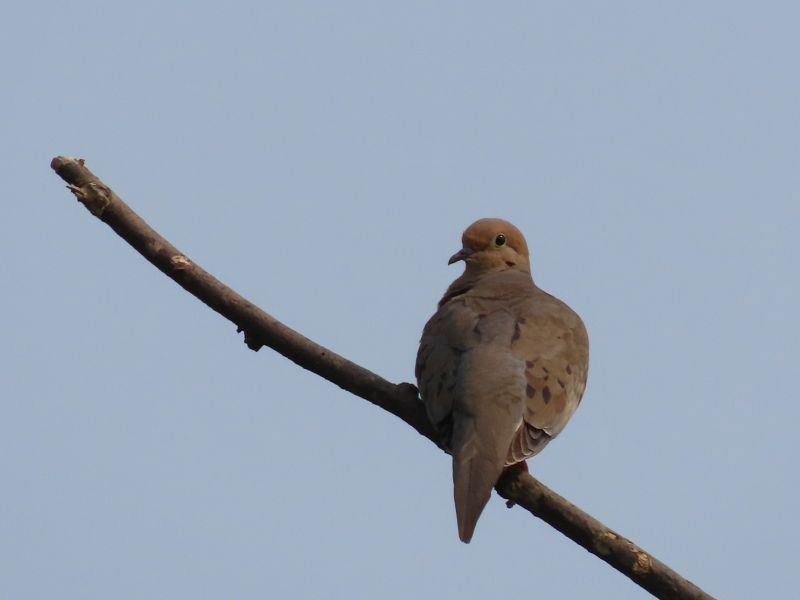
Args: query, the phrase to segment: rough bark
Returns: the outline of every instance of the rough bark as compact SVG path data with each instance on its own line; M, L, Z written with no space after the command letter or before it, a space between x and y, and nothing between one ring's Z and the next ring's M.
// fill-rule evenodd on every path
M91 213L109 226L152 264L208 306L238 326L249 348L256 350L268 346L304 368L321 376L342 388L367 400L402 419L422 435L438 445L436 432L428 420L414 385L406 383L394 384L299 334L241 296L194 263L154 230L86 167L82 159L59 156L52 160L51 166L77 198ZM600 558L658 598L669 599L708 599L712 597L624 537L611 530L523 471L515 468L506 472L496 486L497 492L512 503L524 508Z

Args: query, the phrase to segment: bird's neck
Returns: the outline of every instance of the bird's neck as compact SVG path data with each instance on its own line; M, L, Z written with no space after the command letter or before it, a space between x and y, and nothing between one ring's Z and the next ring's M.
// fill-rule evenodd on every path
M470 291L474 287L484 278L491 275L513 271L523 274L531 278L530 272L524 269L517 268L495 269L489 270L471 269L468 265L463 274L452 282L441 299L438 304L439 308L451 300Z

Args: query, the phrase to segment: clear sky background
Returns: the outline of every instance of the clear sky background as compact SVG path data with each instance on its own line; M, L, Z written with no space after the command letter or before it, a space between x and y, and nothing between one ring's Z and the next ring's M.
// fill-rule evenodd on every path
M446 267L465 227L483 215L508 218L529 237L535 280L583 315L593 346L587 395L569 427L530 466L543 482L720 598L788 598L796 589L800 492L797 462L800 169L800 8L793 2L369 3L76 2L15 3L6 7L0 27L3 213L0 223L0 598L7 599L274 598L646 598L646 592L539 520L493 497L468 547L457 540L449 459L402 422L267 350L251 353L231 325L165 278L76 202L48 166L57 153L78 156L147 220L190 257L291 327L394 381L411 381L420 330L460 266Z

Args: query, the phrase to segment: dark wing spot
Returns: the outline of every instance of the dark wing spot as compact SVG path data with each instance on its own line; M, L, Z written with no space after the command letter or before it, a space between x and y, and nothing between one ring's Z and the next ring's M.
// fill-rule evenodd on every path
M483 320L486 316L485 314L479 314L476 321L473 329L473 333L477 336L479 342L481 339L481 334L480 327Z
M526 388L526 395L530 398L531 398L535 395L536 391L531 385L527 385Z
M530 368L534 367L534 361L530 360L526 360L526 368Z
M520 339L519 338L521 334L521 330L518 321L515 325L514 332L512 338L512 343L518 339Z
M551 393L549 387L545 386L542 391L543 399L546 404L549 403L551 397Z
M562 389L566 389L565 383L562 380L558 379L557 380L558 383Z
M426 370L428 357L427 356L423 357L422 357L416 368L416 373L417 378L421 378L420 377Z
M454 387L457 380L458 372L458 364L455 364L451 372L450 380L450 384L448 386L448 390L452 390Z
M570 365L567 365L566 368L566 372L571 375L572 373L572 369Z
M481 334L479 327L480 323L478 320L475 325L473 329L473 332L477 337L480 342Z
M440 435L440 440L443 448L448 451L450 450L452 440L453 422L452 413L436 425L438 431Z
M509 267L511 267L515 266L516 263L512 261L506 261L506 265Z

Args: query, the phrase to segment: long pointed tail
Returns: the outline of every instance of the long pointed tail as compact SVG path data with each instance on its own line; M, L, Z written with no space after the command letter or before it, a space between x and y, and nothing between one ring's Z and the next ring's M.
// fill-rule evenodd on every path
M476 453L466 457L462 454L453 458L454 493L459 536L464 543L469 543L473 535L476 524L483 510L490 498L492 490L502 471L503 467L502 462L495 461Z

